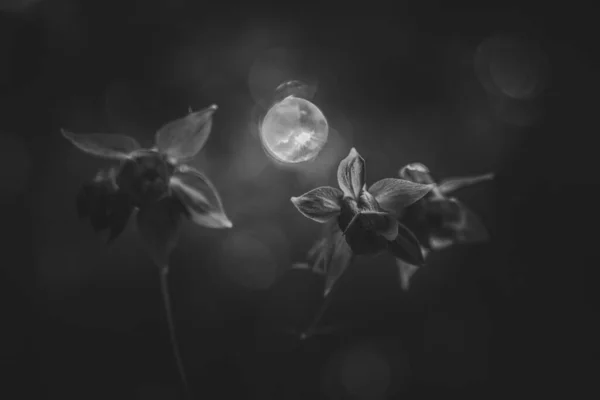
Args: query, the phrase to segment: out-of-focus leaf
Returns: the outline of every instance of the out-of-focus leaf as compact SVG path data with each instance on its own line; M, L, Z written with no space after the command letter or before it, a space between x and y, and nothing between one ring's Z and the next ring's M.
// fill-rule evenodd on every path
M468 177L451 178L443 180L438 186L439 191L443 194L447 195L459 189L476 184L487 181L491 180L495 177L493 173L483 174L483 175Z
M454 224L453 227L456 233L456 239L458 243L465 244L472 244L485 242L490 240L488 231L478 216L467 207L463 203L456 199L450 199L460 207L460 220Z
M401 288L405 291L409 290L411 278L419 268L418 266L410 264L400 259L396 259L396 263L398 270L400 284Z
M92 185L86 182L80 189L77 194L76 201L76 206L77 214L79 218L85 218L90 216L91 210L90 204L94 191Z
M108 228L109 226L108 206L109 200L107 194L99 194L96 198L92 204L92 210L89 216L90 222L95 232L99 232Z
M171 179L170 185L173 191L180 199L187 208L192 220L199 225L211 228L232 228L232 223L228 218L226 214L219 194L217 190L210 180L202 173L188 166L181 165Z
M292 197L291 201L301 214L319 223L323 223L338 215L341 209L341 201L343 194L341 190L330 187L319 187L308 192L298 197Z
M353 147L350 151L348 156L341 161L338 167L337 175L338 183L345 196L358 200L359 196L365 185L366 173L365 161Z
M455 244L456 240L455 236L440 236L435 234L431 234L429 241L429 245L432 250L439 251L450 247Z
M182 162L193 157L199 152L206 142L210 134L212 127L212 116L217 109L217 105L212 105L199 111L190 113L185 117L177 119L166 124L157 131L155 140L158 151L165 155L173 162Z
M310 260L314 260L318 255L322 247L326 245L327 241L327 237L323 237L316 241L314 245L310 248L307 254L307 258Z
M158 201L147 204L137 212L136 220L138 231L146 248L156 265L162 268L168 265L168 259L171 253L176 246L180 228L182 212L181 205L177 199L172 197L166 197Z
M307 263L295 263L293 264L292 265L292 269L295 270L305 270L310 271L318 275L323 275L325 274L323 270L319 269L314 266Z
M388 249L395 257L413 265L420 266L424 265L425 261L422 252L420 243L412 232L402 224L398 223L398 235L395 241L389 242Z
M113 195L110 209L110 213L108 218L109 222L109 234L108 243L113 242L124 230L134 209L134 207L129 197L124 192L118 192Z
M292 269L301 270L311 270L312 267L307 263L295 263L293 264L292 265Z
M77 134L61 129L62 135L77 147L88 154L108 159L123 160L127 159L130 153L136 150L140 149L140 145L135 139L125 135L92 133L93 134Z
M368 190L375 198L381 207L386 211L398 214L406 207L411 205L421 199L431 191L435 186L431 184L424 184L412 182L404 179L386 178L374 183Z
M107 228L109 224L108 215L110 204L110 194L109 187L103 182L98 182L97 181L85 183L79 190L76 201L76 205L78 216L81 218L89 218L90 222L95 232L98 232Z
M404 179L417 183L426 184L434 184L435 182L431 175L429 170L424 164L420 163L411 163L401 168L399 172L399 176Z
M334 229L330 238L330 245L324 259L324 271L326 275L326 279L324 291L324 296L328 296L333 287L352 262L353 254L344 237L339 229Z
M451 225L459 222L461 218L461 206L453 200L445 197L432 197L424 201L422 205L425 213L425 222L431 231L435 231L443 229Z

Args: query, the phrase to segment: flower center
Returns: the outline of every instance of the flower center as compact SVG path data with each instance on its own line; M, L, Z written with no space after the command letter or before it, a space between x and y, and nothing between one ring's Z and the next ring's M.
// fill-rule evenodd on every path
M167 160L163 155L153 150L142 150L137 152L129 159L123 162L117 176L117 184L119 188L129 195L133 201L136 207L156 201L169 193L169 182L174 170L174 165Z
M355 255L369 254L375 254L384 250L387 246L387 240L382 236L378 234L376 228L369 219L360 215L360 211L371 211L370 209L362 210L357 202L353 199L345 198L342 203L341 210L338 220L338 224L341 231L345 233L345 239Z

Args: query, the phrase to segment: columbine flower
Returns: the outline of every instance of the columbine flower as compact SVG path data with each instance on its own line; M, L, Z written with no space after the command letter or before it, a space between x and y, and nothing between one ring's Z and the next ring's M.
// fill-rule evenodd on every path
M113 134L75 134L62 130L62 134L76 146L88 154L121 162L119 166L99 173L93 181L84 185L78 197L78 212L81 217L89 217L95 230L110 229L110 240L116 238L123 230L133 210L138 209L136 220L139 232L159 266L166 266L168 255L175 245L181 217L186 216L199 225L214 228L229 228L233 225L226 215L218 192L209 179L199 171L186 164L199 152L208 139L212 125L212 116L218 107L214 105L196 112L191 112L185 117L169 122L159 129L155 136L155 146L150 149L143 149L136 140L128 136Z
M339 163L337 176L340 189L329 187L319 187L298 197L292 197L291 201L304 216L321 223L336 219L342 234L354 255L376 254L388 250L396 257L418 265L423 264L423 259L418 241L408 228L398 222L397 215L406 207L417 201L431 191L433 185L416 183L401 179L388 178L378 181L367 190L365 179L365 162L353 147L348 156Z
M461 188L493 179L492 173L471 177L464 177L447 179L438 184L433 179L428 168L420 163L413 163L403 167L399 172L400 177L417 183L433 185L433 189L419 201L405 210L399 219L414 232L422 245L422 250L424 258L431 251L437 251L456 244L471 244L484 242L489 240L489 235L485 227L477 216L455 197L449 197L448 195ZM410 279L419 267L398 258L397 263L400 273L401 284L404 289L408 289Z

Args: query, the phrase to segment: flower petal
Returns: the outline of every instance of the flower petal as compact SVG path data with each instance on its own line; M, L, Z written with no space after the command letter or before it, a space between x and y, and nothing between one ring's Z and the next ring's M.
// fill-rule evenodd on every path
M431 176L429 169L425 165L421 163L411 163L401 168L399 172L399 176L403 179L418 183L425 184L434 184L435 182Z
M495 177L493 173L489 173L483 175L468 177L451 178L443 180L438 186L438 188L441 194L446 195L464 187L491 180Z
M168 259L171 252L176 246L180 228L183 209L179 200L173 197L165 197L158 201L147 204L138 211L136 218L138 232L148 252L158 267L164 267L168 265Z
M217 109L217 105L213 105L196 112L191 112L186 116L172 121L166 124L159 129L156 134L155 140L158 151L167 156L171 162L182 162L195 156L205 144L210 134L212 126L212 116Z
M173 191L181 200L186 207L192 220L199 225L211 228L232 228L232 223L225 214L221 199L217 190L210 180L202 173L186 165L182 165L176 171L170 181L170 186Z
M352 148L348 156L340 162L337 173L338 183L345 196L358 200L359 196L365 185L365 180L366 172L364 159L358 153L355 148Z
M416 202L425 196L434 188L434 184L426 184L416 183L408 180L391 178L386 178L374 183L368 190L375 198L381 207L388 212L399 214L405 208Z
M398 269L400 284L401 288L405 291L409 290L410 283L412 276L416 273L419 268L418 266L410 264L400 259L396 259L396 264Z
M291 200L300 213L316 222L323 223L331 219L340 213L341 205L341 201L343 194L341 190L330 187L319 187L308 192L298 197L292 197Z
M389 242L388 249L395 257L413 265L420 266L424 265L425 261L424 260L421 244L412 232L402 224L398 222L398 234L395 240L391 242Z
M452 198L449 200L455 203L460 207L460 216L459 220L450 226L455 230L457 243L466 244L472 244L485 242L490 240L488 231L478 216L457 199Z
M379 212L383 211L374 196L366 190L363 190L360 194L357 204L358 210L363 211L375 211Z
M140 145L135 139L125 135L92 133L93 134L77 134L61 129L62 135L77 147L86 153L96 156L109 159L122 160L129 158L129 154L134 151L140 149Z

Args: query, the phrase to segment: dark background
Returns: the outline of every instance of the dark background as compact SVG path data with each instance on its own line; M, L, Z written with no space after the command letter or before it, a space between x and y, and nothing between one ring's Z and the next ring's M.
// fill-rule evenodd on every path
M61 127L77 132L127 133L150 147L155 131L164 123L216 102L212 136L194 163L213 179L235 228L213 231L188 224L172 258L171 287L178 333L189 378L197 398L306 399L392 399L477 394L481 397L591 393L597 369L595 294L597 271L597 152L598 74L590 52L595 46L594 13L575 4L498 4L472 9L439 8L434 2L385 9L369 4L339 6L303 3L278 4L282 9L180 0L110 1L45 0L1 1L0 6L0 157L3 247L0 267L1 357L0 397L8 399L178 399L181 391L162 309L158 273L141 249L133 223L112 246L76 217L74 199L80 185L108 163L82 154L58 134ZM322 324L332 329L299 345L286 332L307 322L319 306L323 282L306 271L290 271L291 264L302 259L322 228L299 214L288 200L318 185L335 184L335 168L353 145L366 160L368 182L395 175L402 165L420 160L439 178L496 171L497 180L464 190L459 197L480 215L493 239L485 245L454 248L435 255L415 276L410 293L401 292L392 258L360 259L350 270ZM317 90L313 100L326 114L331 128L329 143L315 162L290 169L272 163L260 147L256 126L277 84L298 78Z

